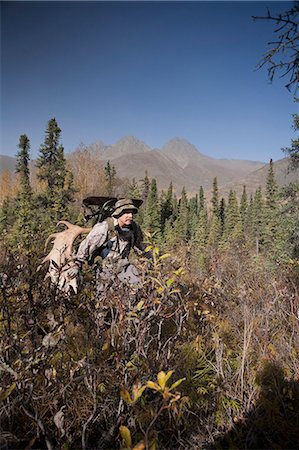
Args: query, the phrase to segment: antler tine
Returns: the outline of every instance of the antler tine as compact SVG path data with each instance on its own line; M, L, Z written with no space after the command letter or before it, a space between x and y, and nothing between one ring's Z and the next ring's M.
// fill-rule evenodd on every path
M44 246L44 251L46 251L49 243L51 240L52 239L56 237L59 233L54 233L50 235L47 239Z
M61 224L63 224L67 226L67 228L70 228L76 226L70 223L70 222L63 220L60 221L55 225L58 226Z
M81 234L88 233L90 232L92 228L90 227L83 227L76 225L64 220L60 221L59 221L56 226L58 226L61 224L63 224L67 226L68 230L64 230L66 231L71 230L75 232L73 233L78 233L78 235ZM67 234L69 234L68 232Z
M63 220L57 223L57 225L62 224L66 225L67 228L62 231L51 234L47 239L45 245L45 251L49 243L52 240L53 247L48 254L42 261L40 265L37 270L41 270L40 269L44 263L49 262L48 272L46 276L50 278L53 283L57 283L60 276L63 280L63 275L59 271L63 268L66 263L72 259L72 247L75 240L80 234L91 232L91 228L85 228L75 225ZM76 290L76 283L74 280L73 289Z

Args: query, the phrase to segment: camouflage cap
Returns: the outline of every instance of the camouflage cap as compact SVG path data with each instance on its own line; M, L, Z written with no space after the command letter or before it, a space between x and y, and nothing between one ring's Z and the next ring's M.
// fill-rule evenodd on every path
M133 201L130 199L119 199L115 204L114 208L115 208L113 213L112 214L113 217L117 217L126 212L127 211L134 213L137 213L138 209L135 205L134 207Z

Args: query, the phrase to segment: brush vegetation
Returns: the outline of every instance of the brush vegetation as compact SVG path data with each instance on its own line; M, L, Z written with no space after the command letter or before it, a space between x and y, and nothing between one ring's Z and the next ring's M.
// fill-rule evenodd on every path
M79 201L87 192L87 183L97 183L80 172L78 180L67 165L60 142L60 130L55 119L50 119L38 161L39 185L33 190L28 169L30 141L25 134L20 137L17 161L18 189L6 197L1 206L0 300L1 374L0 440L2 449L153 449L296 448L299 433L298 292L299 270L299 185L293 184L278 189L271 160L265 188L248 197L245 185L240 200L232 190L227 198L220 198L216 178L211 181L213 192L211 201L207 202L203 188L199 186L197 195L189 197L184 188L179 198L174 195L172 185L164 192L159 191L156 181L145 174L143 181L120 180L112 164L99 168L97 195L115 195L144 199L136 219L144 230L147 243L153 254L152 261L135 258L144 286L135 293L117 285L101 300L96 297L94 266L85 266L79 294L67 296L44 280L45 272L35 272L44 254L44 242L59 220L68 220L79 225L83 224ZM80 167L89 165L82 153Z

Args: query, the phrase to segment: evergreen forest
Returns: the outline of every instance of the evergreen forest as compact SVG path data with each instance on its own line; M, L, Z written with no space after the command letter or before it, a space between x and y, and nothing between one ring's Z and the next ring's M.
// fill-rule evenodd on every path
M298 449L299 423L299 296L299 182L281 187L276 183L273 161L269 163L266 187L248 195L245 185L240 199L232 189L226 199L219 196L217 178L211 180L212 196L208 199L202 187L192 197L184 189L178 196L171 183L167 191L160 191L156 181L144 173L142 180L120 179L112 163L95 167L87 150L82 148L72 163L67 161L61 141L61 131L54 117L48 123L33 174L30 168L30 140L25 134L20 136L14 180L2 176L0 220L1 239L0 262L0 367L1 377L0 440L2 449L226 449ZM123 285L117 285L99 302L96 292L95 265L84 265L79 293L65 294L45 278L47 267L39 268L45 253L44 245L49 235L63 229L62 219L81 226L93 226L84 222L81 204L84 197L89 194L142 199L143 203L135 218L142 228L145 242L154 257L150 260L131 254L142 279L142 288L134 292ZM298 139L284 150L290 158L290 170L298 165ZM298 130L298 116L294 116L294 127ZM80 236L75 243L76 248L84 236Z

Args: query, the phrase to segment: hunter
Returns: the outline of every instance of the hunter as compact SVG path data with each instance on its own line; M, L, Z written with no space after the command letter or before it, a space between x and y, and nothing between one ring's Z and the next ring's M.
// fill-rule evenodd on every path
M97 256L101 256L102 264L98 266L96 271L97 287L97 294L101 296L116 281L137 287L141 284L138 272L135 266L129 262L128 258L131 248L150 259L151 255L149 251L145 253L145 246L141 229L133 220L133 215L137 213L138 209L133 203L132 199L120 199L115 204L113 214L102 222L95 224L91 231L81 243L76 254L73 258L73 265L68 271L68 277L71 279L78 276L84 262L92 263Z

